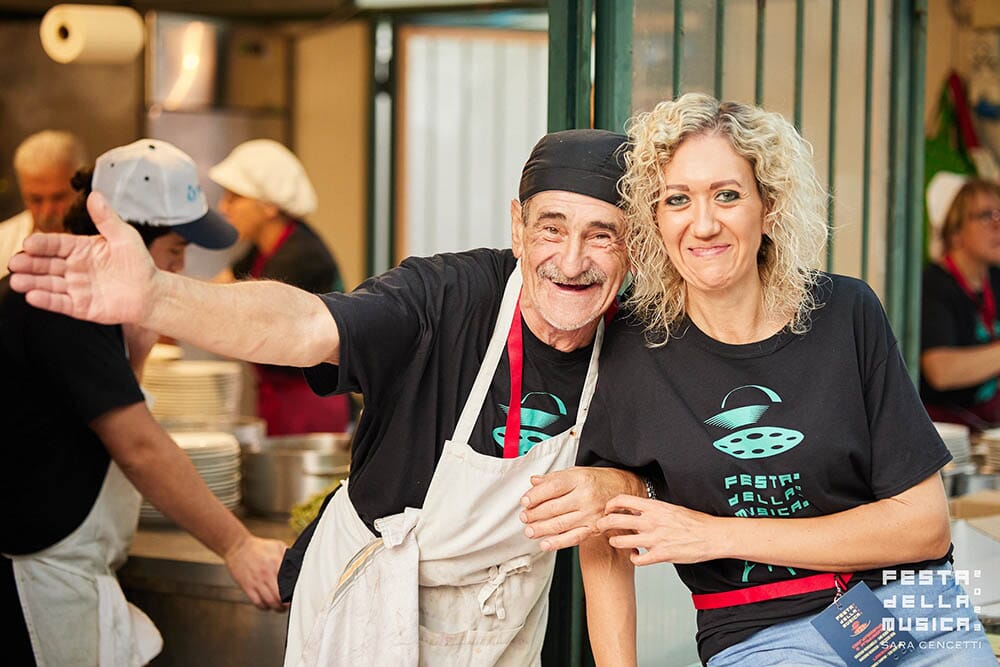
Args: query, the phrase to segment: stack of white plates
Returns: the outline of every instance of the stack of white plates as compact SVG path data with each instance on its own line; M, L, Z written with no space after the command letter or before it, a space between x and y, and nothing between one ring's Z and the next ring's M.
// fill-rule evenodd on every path
M968 427L964 425L950 423L934 422L936 429L953 457L952 464L957 466L969 463L971 454L970 431Z
M151 411L157 418L183 416L234 417L238 415L241 389L241 374L239 364L235 362L208 360L180 360L147 363L143 376L143 389L153 397Z
M994 472L1000 471L1000 429L990 429L981 433L979 440L979 450L984 456L984 462L986 466Z
M189 457L208 487L227 509L233 510L239 505L241 498L240 446L233 434L222 432L177 432L170 434L176 443ZM170 521L145 499L140 510L140 519L145 522L161 523Z

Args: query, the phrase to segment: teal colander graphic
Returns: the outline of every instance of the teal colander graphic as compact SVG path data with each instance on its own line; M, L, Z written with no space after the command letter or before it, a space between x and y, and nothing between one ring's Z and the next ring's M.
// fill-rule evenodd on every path
M552 424L567 414L564 402L556 396L545 392L531 392L522 397L520 413L521 425L519 443L519 455L523 456L535 445L551 437L552 436L541 430ZM524 407L525 402L532 396L549 397L558 413L552 413L544 410ZM503 449L506 425L493 429L493 436L496 443ZM501 408L505 414L509 411L509 406L501 405Z
M783 402L778 394L766 387L757 385L744 385L731 390L724 398L721 406L724 410L704 421L705 425L718 426L731 430L739 429L713 442L715 448L736 458L744 460L765 458L780 454L793 448L804 440L804 435L796 430L771 426L749 426L758 422L766 410L773 404ZM771 403L750 405L725 409L727 400L736 392L743 389L757 389L768 398Z

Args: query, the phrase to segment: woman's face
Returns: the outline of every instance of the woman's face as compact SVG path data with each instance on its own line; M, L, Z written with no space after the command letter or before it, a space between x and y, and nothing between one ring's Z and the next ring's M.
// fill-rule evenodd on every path
M736 289L758 282L757 256L764 230L765 210L750 163L735 152L727 138L715 135L702 135L685 139L663 170L665 186L656 207L657 224L668 255L686 283L690 294Z
M983 264L1000 264L1000 198L990 192L977 192L967 204L965 215L953 239L952 245L954 249L963 252L970 258Z
M264 225L272 216L267 205L256 199L242 196L226 189L219 202L218 209L238 231L241 239L256 242Z
M173 273L178 273L183 271L185 263L185 253L188 241L175 232L171 232L155 239L148 248L149 252L152 257L157 268Z

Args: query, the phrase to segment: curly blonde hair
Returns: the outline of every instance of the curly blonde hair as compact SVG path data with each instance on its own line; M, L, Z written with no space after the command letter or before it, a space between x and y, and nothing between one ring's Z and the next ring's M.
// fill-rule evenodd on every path
M735 102L721 102L706 94L688 93L672 101L660 102L653 111L636 115L628 124L631 151L626 154L627 170L620 184L628 226L626 236L635 281L629 304L646 326L651 345L664 345L687 312L685 282L669 258L657 227L656 208L664 186L663 171L680 145L690 137L707 135L726 136L736 152L750 163L765 210L765 224L771 223L771 231L764 238L757 259L766 312L789 313L789 331L803 334L810 326L810 314L816 307L812 288L821 275L816 270L827 239L826 209L827 197L811 163L812 149L782 115Z

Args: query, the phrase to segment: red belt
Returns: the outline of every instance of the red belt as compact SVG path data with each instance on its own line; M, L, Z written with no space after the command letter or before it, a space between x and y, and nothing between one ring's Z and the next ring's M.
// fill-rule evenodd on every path
M724 592L692 595L694 605L697 610L707 610L748 604L805 593L838 588L838 577L844 589L853 575L849 573L844 574L824 573L815 575L743 588Z

